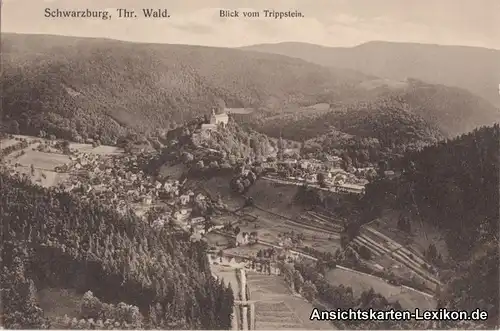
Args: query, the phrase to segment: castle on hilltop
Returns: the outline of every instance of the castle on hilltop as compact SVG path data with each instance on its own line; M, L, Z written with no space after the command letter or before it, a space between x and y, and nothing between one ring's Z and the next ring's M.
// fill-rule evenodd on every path
M228 121L229 118L225 108L223 109L216 109L212 109L212 113L210 119L210 124L214 124L217 125L222 123L223 125L227 125Z
M217 125L221 125L225 126L228 124L229 116L228 116L226 107L224 102L219 102L217 107L216 108L212 108L212 111L208 120L206 124L202 124L202 129L216 129Z

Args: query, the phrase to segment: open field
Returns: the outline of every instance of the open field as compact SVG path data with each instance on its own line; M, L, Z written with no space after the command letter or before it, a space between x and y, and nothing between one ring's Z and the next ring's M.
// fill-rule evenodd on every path
M46 317L51 318L62 317L66 314L69 318L78 317L80 309L82 295L78 294L72 289L46 288L47 289L40 290L37 295L40 306L43 310Z
M223 248L228 246L230 239L225 236L215 233L211 232L204 236L207 241L209 245L210 246Z
M48 153L30 150L29 149L26 153L17 159L17 162L24 166L30 167L32 164L35 168L40 169L49 170L53 171L57 166L61 166L67 163L71 162L68 156L66 155L55 153Z
M255 300L256 322L256 329L261 330L282 329L305 329L328 330L336 329L330 323L323 321L310 321L309 318L314 307L304 299L291 293L284 281L281 277L260 274L253 272L247 272L247 280L250 291L250 300Z
M253 198L255 204L265 209L288 217L295 216L300 209L296 207L293 208L294 197L297 192L297 187L293 186L280 184L261 179L256 181L254 185L248 190L247 195Z
M390 301L399 301L403 308L408 309L420 308L421 309L433 309L436 305L435 299L429 297L414 291L409 290L399 286L392 285L378 278L360 274L358 273L336 268L328 272L326 276L327 280L333 285L342 285L351 287L355 296L359 296L362 292L373 288L375 292L380 293Z
M62 154L53 148L48 147L52 152L43 152L35 150L40 143L34 141L47 140L37 137L19 135L15 135L15 137L25 139L31 143L28 147L24 149L24 155L17 156L22 151L17 151L9 155L5 160L12 166L13 170L19 173L28 175L34 183L47 187L56 186L65 181L70 175L66 173L58 173L54 171L56 167L71 163L69 156ZM89 153L94 153L102 155L111 155L124 152L119 148L111 146L99 146L95 148L88 144L84 144L70 143L70 148L80 150L78 151ZM8 146L20 142L14 139L1 140L1 147L4 148ZM31 166L33 165L35 172L31 174ZM18 163L20 166L13 166Z
M13 145L15 145L20 142L20 141L13 139L4 139L0 140L0 149L3 149L9 147Z
M19 173L28 175L34 183L38 184L44 187L53 187L59 185L65 181L69 178L69 174L65 173L58 173L53 171L49 171L45 170L35 169L33 176L29 167L16 167L15 170Z
M69 156L58 153L52 153L33 151L37 144L34 144L24 149L25 154L18 157L13 157L21 151L18 151L8 156L7 160L11 165L12 169L17 172L29 176L33 182L42 186L47 187L56 186L65 181L69 176L67 173L58 173L53 170L57 167L70 162ZM31 172L31 164L34 168L34 173ZM20 164L17 166L13 166L16 164Z
M123 153L124 152L121 148L113 146L102 145L95 147L94 148L91 144L71 143L70 144L70 149L74 149L79 151L80 152L96 154L103 155L118 155Z
M219 176L208 179L210 180L203 180L199 181L193 180L193 184L194 183L201 188L209 193L212 198L216 198L219 194L222 199L229 209L234 210L239 208L243 206L244 202L243 198L233 193L230 188L230 184L231 176Z

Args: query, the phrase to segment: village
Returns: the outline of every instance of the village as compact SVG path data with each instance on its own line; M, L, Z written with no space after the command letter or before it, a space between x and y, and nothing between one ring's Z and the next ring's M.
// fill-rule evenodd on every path
M237 210L229 208L222 199L195 185L190 185L190 181L184 176L153 177L145 173L142 166L152 158L148 152L127 153L115 148L28 137L16 137L5 144L8 153L4 153L4 164L14 173L24 174L34 181L47 186L56 186L65 191L77 194L83 200L99 200L121 213L133 212L142 220L159 230L167 228L173 231L181 230L189 233L192 241L205 241L209 249L207 253L215 277L223 278L234 286L235 293L241 293L245 287L243 279L248 275L249 285L256 281L247 294L240 294L235 306L236 329L252 329L257 324L275 329L276 325L262 317L262 307L273 300L276 288L281 288L280 296L301 309L284 310L291 316L300 315L302 310L310 310L310 303L295 294L291 296L283 283L283 265L297 261L314 261L322 260L333 264L328 279L350 278L360 272L336 264L339 258L340 240L345 224L322 212L316 211L303 212L297 217L280 215L257 204L248 205L247 201ZM257 165L263 169L258 186L277 185L295 190L298 185L334 193L363 195L366 183L377 173L373 167L344 170L341 157L329 156L324 160L309 158L277 157L273 154ZM408 262L407 255L397 255L391 244L365 230L356 238L352 245L365 246L380 255L393 255L389 264L381 266L377 260L365 262L369 269L379 270L377 278L363 272L363 285L367 281L382 292L389 286L393 292L403 296L430 296L426 293L419 294L388 284L384 276L388 271L397 272L396 266L408 264L413 269L421 270L420 263ZM208 124L202 124L202 132L217 130L218 125L227 123L227 114L213 111ZM262 281L273 285L268 295L260 298L255 306L253 300L260 295L252 293L263 287ZM435 283L434 279L426 273L421 272L423 277ZM306 323L296 322L295 326L308 327ZM385 176L395 176L394 172L386 171ZM315 325L321 329L329 325ZM59 180L46 181L47 177ZM346 273L339 278L339 273Z

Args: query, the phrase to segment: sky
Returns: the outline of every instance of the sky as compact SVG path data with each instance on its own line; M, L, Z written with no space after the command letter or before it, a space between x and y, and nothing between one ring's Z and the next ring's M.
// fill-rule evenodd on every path
M339 47L349 47L376 40L386 41L473 46L500 49L500 0L169 0L2 0L1 27L3 32L52 34L89 37L100 37L140 42L204 45L222 47L235 47L263 43L274 43L292 41ZM46 8L64 10L108 10L112 17L108 20L93 18L44 18ZM261 12L266 9L280 11L300 11L304 17L285 19L264 18ZM142 17L141 11L146 8L157 9L167 9L171 17L154 19ZM137 11L138 18L118 18L117 8ZM239 10L240 18L220 18L220 9ZM242 18L242 11L259 11L262 15L258 18Z

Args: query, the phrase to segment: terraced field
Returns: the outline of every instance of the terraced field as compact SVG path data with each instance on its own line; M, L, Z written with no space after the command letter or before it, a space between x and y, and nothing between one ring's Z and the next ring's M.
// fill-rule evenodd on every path
M371 251L375 258L385 256L390 258L398 262L404 266L410 269L413 273L418 275L431 289L441 282L430 272L423 267L428 264L421 255L414 251L407 248L376 230L370 227L365 227L361 230L361 234L352 241L359 246L364 246Z
M260 274L253 272L247 272L247 280L250 291L250 300L255 301L255 326L257 330L287 330L300 329L329 330L336 329L333 325L324 321L311 321L309 318L313 309L312 305L304 299L293 294L289 289L282 278L277 276Z

